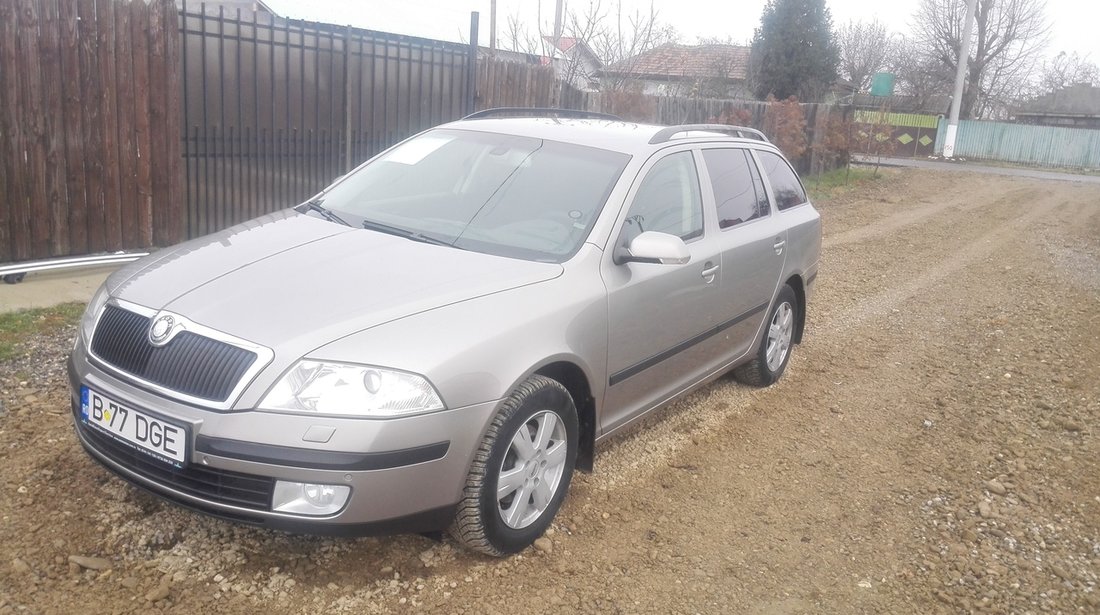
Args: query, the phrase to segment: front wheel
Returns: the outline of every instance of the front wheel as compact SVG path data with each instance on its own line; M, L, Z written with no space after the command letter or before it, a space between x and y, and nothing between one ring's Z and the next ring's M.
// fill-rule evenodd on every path
M774 383L781 377L789 361L792 348L799 307L794 290L788 285L784 285L779 294L765 324L765 329L759 349L751 361L735 369L734 374L737 380L749 385L763 387Z
M468 548L493 556L500 556L517 552L532 544L547 528L558 511L568 489L576 460L579 429L576 408L570 395L561 383L536 374L521 384L505 402L493 420L474 457L454 522L449 530L452 536Z

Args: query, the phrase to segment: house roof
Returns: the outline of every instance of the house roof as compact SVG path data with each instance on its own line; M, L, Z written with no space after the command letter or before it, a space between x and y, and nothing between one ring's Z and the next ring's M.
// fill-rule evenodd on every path
M562 36L558 39L558 43L556 46L561 52L565 53L575 49L577 53L581 53L589 57L597 67L603 67L603 62L591 47L582 39ZM553 36L544 36L544 38L550 45L554 46Z
M668 80L694 79L702 76L715 75L717 69L726 74L730 81L745 80L747 73L750 48L746 46L721 44L691 45L666 44L618 62L604 69L604 73Z
M1100 88L1087 84L1077 84L1068 86L1050 93L1033 99L1023 104L1017 111L1017 115L1044 116L1087 116L1100 117Z
M499 60L523 64L540 65L546 65L550 59L543 56L514 51L499 49L494 50L485 46L479 46L478 51L479 57L492 57Z

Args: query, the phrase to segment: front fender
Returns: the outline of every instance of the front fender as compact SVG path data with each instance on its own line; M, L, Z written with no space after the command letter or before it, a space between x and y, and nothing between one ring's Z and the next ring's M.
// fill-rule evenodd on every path
M506 398L516 386L541 367L557 361L569 361L580 367L593 385L606 381L607 330L606 293L598 276L591 274L600 254L595 248L587 248L578 255L559 278L476 298L400 319L340 339L310 353L311 358L370 364L420 373L432 382L447 407L456 408ZM603 391L594 387L593 396L600 401Z

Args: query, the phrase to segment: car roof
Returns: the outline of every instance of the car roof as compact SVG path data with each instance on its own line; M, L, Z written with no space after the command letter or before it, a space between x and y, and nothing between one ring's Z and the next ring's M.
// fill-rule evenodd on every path
M442 125L437 128L477 131L521 136L570 143L630 154L644 154L673 143L694 142L720 142L771 145L761 140L731 136L699 129L697 125L685 126L683 131L654 143L650 142L669 126L615 120L544 117L521 117L461 120Z

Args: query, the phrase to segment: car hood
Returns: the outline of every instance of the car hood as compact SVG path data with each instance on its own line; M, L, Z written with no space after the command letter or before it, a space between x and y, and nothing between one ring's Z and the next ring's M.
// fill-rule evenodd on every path
M372 231L342 226L288 210L156 253L128 268L108 282L113 296L154 309L171 311L204 325L268 347L280 354L289 353L299 356L336 339L399 318L508 289L552 279L562 274L561 265L500 257L427 244Z

